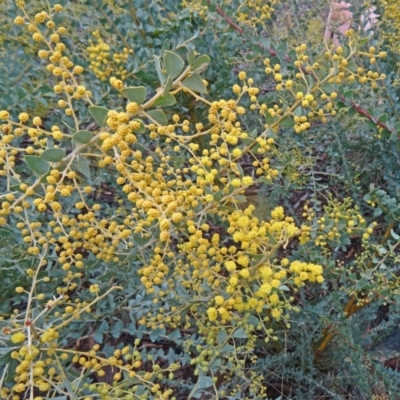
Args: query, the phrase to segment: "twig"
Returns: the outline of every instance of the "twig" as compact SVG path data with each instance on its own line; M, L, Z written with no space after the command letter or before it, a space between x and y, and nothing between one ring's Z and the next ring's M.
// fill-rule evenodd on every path
M382 128L391 132L394 130L390 128L384 123L379 121L365 110L365 109L358 105L352 100L350 102L350 106L359 114L363 116L369 120L373 122L378 126ZM338 93L340 100L345 103L347 101L346 100L343 95Z
M244 35L244 30L231 19L219 6L216 6L216 10L218 14L224 18L232 28L233 28L242 35ZM210 0L208 0L209 5L210 4Z

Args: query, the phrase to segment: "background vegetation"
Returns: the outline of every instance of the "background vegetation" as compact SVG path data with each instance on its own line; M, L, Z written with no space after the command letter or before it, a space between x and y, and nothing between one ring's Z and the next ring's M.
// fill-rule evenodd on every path
M399 143L399 66L400 2L393 0L353 1L353 23L337 48L322 39L330 5L328 1L200 1L81 0L45 1L1 0L0 57L0 198L0 377L1 399L19 399L397 399L400 391L399 358L399 223L400 208ZM366 32L362 14L374 4L379 22Z

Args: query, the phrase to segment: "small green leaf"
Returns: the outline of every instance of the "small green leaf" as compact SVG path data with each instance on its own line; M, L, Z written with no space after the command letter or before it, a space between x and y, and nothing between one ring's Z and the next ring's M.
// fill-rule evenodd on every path
M27 164L32 170L33 171L39 175L45 175L49 170L49 165L45 160L38 156L31 155L27 155L26 157L25 155L25 161Z
M271 128L268 128L268 130L266 136L268 138L278 139L277 138L277 136L276 135Z
M276 120L276 117L272 117L271 115L267 110L264 115L265 117L266 122L269 126L270 125Z
M98 125L102 126L102 127L106 125L105 121L109 110L103 107L95 106L91 106L90 108L89 106L89 111L92 116Z
M334 92L335 90L332 84L331 84L327 82L322 85L321 84L321 89L324 93L328 95Z
M164 335L165 335L166 331L166 329L164 328L157 328L150 331L149 337L152 342L154 342L159 338Z
M293 127L294 125L294 120L290 117L286 117L280 122L279 126L282 127L286 128Z
M263 177L258 178L258 181L259 183L263 183L267 185L272 185L272 181L271 179L267 179L265 176L261 176Z
M304 85L298 84L296 86L296 92L300 92L304 94L308 93L307 92L307 88Z
M216 192L213 197L214 197L214 200L218 202L219 201L223 198L224 194L222 190L220 190Z
M201 93L207 93L207 90L205 85L201 77L198 73L193 73L190 77L186 78L182 83L182 85L183 85L191 90Z
M181 334L179 330L180 329L175 329L175 330L168 334L168 338L171 340L175 341L175 342L181 338Z
M24 191L20 188L20 184L13 184L15 185L11 185L10 188L11 191L16 191L20 193L24 193Z
M219 329L218 332L217 337L217 341L218 345L220 345L225 341L228 336L227 331L223 329Z
M88 159L85 157L81 155L80 154L76 161L73 164L74 169L81 173L89 180L91 179L90 169L90 165Z
M240 339L244 339L248 338L248 336L244 330L243 328L239 328L233 333L232 337L235 338Z
M351 60L347 65L346 67L349 71L353 72L353 73L357 71L358 67L354 61L355 60Z
M103 335L100 333L94 333L92 336L93 340L98 343L102 343L103 341Z
M293 111L293 115L296 116L301 117L303 113L303 110L301 106L299 106Z
M386 123L388 121L388 117L387 114L383 114L379 117L378 121L384 123Z
M204 70L209 64L211 60L209 56L204 54L202 55L196 59L192 66L192 70L198 70L196 69Z
M0 366L2 366L6 365L12 361L11 353L16 349L19 347L3 347L0 354Z
M50 174L50 169L46 174L42 175L40 179L40 183L47 183L47 178Z
M184 61L180 56L173 52L169 51L165 51L163 59L165 68L167 71L168 76L172 79L176 78L182 71L185 65Z
M62 160L65 157L66 153L64 149L55 148L52 148L45 150L41 155L40 157L45 160L49 162L58 162Z
M164 89L163 94L165 95L169 93L171 88L172 88L172 83L173 83L171 78L169 77L168 77L166 82L164 86Z
M13 235L15 234L11 231L3 228L0 228L0 237L5 238L3 237L8 237Z
M80 143L85 144L89 143L93 136L92 132L86 130L82 130L74 134L72 138L77 142Z
M146 99L146 89L143 85L139 87L130 87L126 88L121 91L121 94L131 102L135 102L139 105L143 104Z
M168 123L168 121L163 111L161 110L151 110L153 111L149 111L148 114L150 117L161 125L166 126Z
M260 323L260 320L256 317L253 315L251 315L249 316L247 321L249 325L251 325L255 327Z
M236 351L235 348L236 347L231 346L233 345L227 344L221 349L221 353L223 354L232 353Z
M167 93L167 94L158 98L153 104L153 106L162 106L160 107L166 106L170 106L175 104L176 102L176 100L174 96L169 93Z
M199 378L197 388L200 389L204 389L212 386L213 384L213 379L210 377L202 376L200 377Z
M140 236L133 236L133 240L138 244L141 246L143 246L147 244L150 240L150 238L144 238Z
M166 74L162 71L161 65L159 57L155 56L154 55L155 65L156 71L158 76L161 83L162 84L164 84L166 82L167 78Z
M121 335L122 330L124 327L123 321L119 320L117 322L113 323L110 330L110 334L116 339L120 337Z
M196 51L192 50L188 52L187 58L189 65L191 65L192 66L195 60L195 52Z
M351 90L349 90L344 93L344 97L347 99L348 97L348 99L352 99L353 97L353 91Z

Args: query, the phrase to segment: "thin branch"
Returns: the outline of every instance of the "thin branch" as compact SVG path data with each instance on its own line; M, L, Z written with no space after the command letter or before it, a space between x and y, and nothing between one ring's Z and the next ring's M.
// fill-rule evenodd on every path
M216 10L218 14L224 18L232 28L233 28L242 35L244 35L244 30L231 19L219 6L216 6ZM208 0L209 5L210 4L210 0Z

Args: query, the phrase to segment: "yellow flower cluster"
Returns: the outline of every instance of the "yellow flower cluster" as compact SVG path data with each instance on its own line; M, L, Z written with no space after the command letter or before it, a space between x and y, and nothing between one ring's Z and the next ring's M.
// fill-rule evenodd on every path
M310 226L302 225L302 230L301 243L306 243L310 240L314 241L315 245L324 247L328 246L335 247L346 237L361 237L364 241L368 240L376 223L367 226L365 218L360 213L358 206L353 206L351 198L346 198L340 202L335 199L329 199L328 203L324 206L324 213L317 218L314 211L306 203L302 216L311 223Z
M271 0L267 1L263 0L245 0L237 10L237 22L245 24L255 28L258 25L262 25L266 21L271 19L272 15L275 10L275 6L280 3L280 0ZM225 3L230 4L226 0Z
M95 344L89 352L78 352L67 350L59 349L53 346L47 347L47 358L42 358L43 352L37 347L33 345L24 345L17 351L13 351L11 355L12 358L20 362L16 369L15 385L12 389L14 393L22 393L33 383L34 387L41 391L46 392L51 388L51 382L56 384L62 379L62 375L59 370L54 367L53 360L50 356L56 353L59 360L70 360L80 366L83 370L87 370L97 374L100 377L105 376L105 368L113 367L113 381L118 382L122 377L122 373L128 374L130 378L136 378L148 387L150 384L146 383L153 375L159 375L164 373L172 374L180 365L172 363L165 368L161 368L155 365L152 371L142 377L135 372L142 366L142 360L141 353L137 350L141 340L136 339L133 348L128 346L115 350L113 355L107 358L102 357L99 353L100 346ZM161 389L160 385L155 385L150 389L156 394L167 400L173 391ZM42 335L42 342L48 342L55 339L58 336L50 329ZM90 390L98 391L98 387L95 384ZM3 392L4 395L9 392L7 390Z
M23 343L26 339L26 335L22 332L21 331L16 333L11 336L11 341L16 344L21 343Z
M129 55L133 53L133 49L123 48L122 52L113 52L109 44L108 44L102 39L98 30L93 32L94 40L89 40L90 46L87 47L87 51L89 55L90 63L89 69L90 68L99 80L105 81L112 74L116 75L123 81L129 73L124 66L127 62Z
M271 19L272 14L275 10L274 7L281 1L277 0L248 0L242 1L238 7L233 8L231 0L223 0L221 3L224 13L233 14L236 22L250 26L254 28L258 25L262 25L266 21ZM191 13L196 13L201 17L207 20L210 12L208 6L201 0L182 0L182 6L189 9Z
M188 223L188 231L191 235L186 243L180 246L180 253L186 263L178 263L177 273L182 276L187 276L190 272L190 264L194 267L189 280L191 284L190 289L195 292L205 278L217 293L226 293L226 297L218 295L213 298L207 312L210 321L214 321L220 318L222 323L241 318L239 313L246 311L253 311L261 314L266 307L271 310L273 318L279 319L285 307L290 309L290 300L279 296L281 285L290 284L292 272L295 277L294 283L299 287L305 280L322 282L322 267L298 262L301 268L286 269L287 260L282 260L281 265L270 264L271 255L280 247L298 235L299 231L294 224L292 217L286 217L282 207L275 208L271 213L272 220L268 221L261 221L253 215L254 206L250 205L246 209L234 211L227 216L229 223L227 231L233 240L232 245L228 247L221 245L219 235L215 234L208 240L203 234L209 230L209 226L201 226L201 229L196 229L194 224ZM255 284L258 289L251 295L246 293L249 284ZM186 283L185 287L190 288Z
M293 65L298 72L287 77L282 74L282 68L280 64L270 65L270 58L264 60L266 74L272 75L276 82L276 90L290 93L295 102L290 109L291 117L294 123L294 131L298 134L309 129L314 120L318 120L324 123L327 122L327 117L336 115L334 100L339 96L333 85L350 84L356 81L363 84L370 83L373 88L377 88L377 81L387 77L375 71L357 67L352 59L355 53L346 51L341 47L329 49L325 54L325 58L331 65L329 74L322 77L320 63L312 61L307 52L307 46L303 44L296 48L296 60L293 61ZM264 104L255 103L254 108L260 109L260 113L268 113L271 118L279 119L283 111L279 106L269 107ZM368 57L371 64L375 63L377 58L387 57L385 52L376 53L372 46L367 53L358 53ZM348 35L351 46L353 32L349 30ZM314 85L310 85L310 81L314 81Z
M394 52L399 53L400 49L399 38L400 40L400 3L396 0L380 0L379 2L384 11L382 17L383 22L384 24L383 28L384 30L382 36L384 39L388 40L393 49Z

